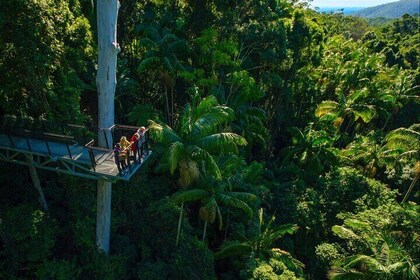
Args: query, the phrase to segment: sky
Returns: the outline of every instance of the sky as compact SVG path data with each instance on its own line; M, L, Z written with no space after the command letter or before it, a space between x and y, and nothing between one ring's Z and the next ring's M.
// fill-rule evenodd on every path
M335 0L337 1L329 0L313 0L311 4L312 6L317 7L370 7L392 2L396 2L398 0L346 0L348 1L342 0Z

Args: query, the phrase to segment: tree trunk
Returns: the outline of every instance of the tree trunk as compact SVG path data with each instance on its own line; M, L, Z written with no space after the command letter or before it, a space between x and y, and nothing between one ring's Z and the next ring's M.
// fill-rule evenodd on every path
M166 83L165 84L165 95L166 107L167 121L168 125L172 127L170 120L171 120L169 105L168 91Z
M418 179L419 181L420 173L417 173L409 188L402 201L402 203L405 203L407 200L412 190L417 183Z
M178 246L180 233L181 226L182 220L183 208L184 202L183 200L181 204L181 208L178 224L177 234L176 241L176 246Z
M173 129L175 125L174 122L174 86L171 85L171 125Z
M227 214L226 225L224 235L224 242L227 238L228 231L230 219L230 213Z
M207 223L209 222L205 221L203 232L203 243L205 240L207 226Z
M33 159L32 155L29 157L27 157L27 161L29 165L28 168L29 168L30 176L32 180L33 185L38 192L39 194L39 201L43 209L48 213L48 206L44 195L36 169L33 165Z
M106 137L112 147L112 139L110 130L106 130L106 136L101 129L105 129L111 127L114 123L114 103L116 84L116 77L117 55L119 51L119 46L117 42L117 21L119 5L118 0L97 0L97 7L98 46L98 68L96 80L98 95L98 143L100 147L106 147ZM104 180L98 180L97 201L97 214L96 235L98 248L108 254L109 252L111 203L112 183Z

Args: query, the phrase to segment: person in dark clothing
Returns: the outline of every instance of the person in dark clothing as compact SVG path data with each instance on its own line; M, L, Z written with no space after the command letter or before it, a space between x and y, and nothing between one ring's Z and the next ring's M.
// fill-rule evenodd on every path
M127 166L126 167L125 159L125 155L124 151L121 147L119 143L117 143L114 147L114 156L115 162L117 166L119 173L119 174L123 174Z

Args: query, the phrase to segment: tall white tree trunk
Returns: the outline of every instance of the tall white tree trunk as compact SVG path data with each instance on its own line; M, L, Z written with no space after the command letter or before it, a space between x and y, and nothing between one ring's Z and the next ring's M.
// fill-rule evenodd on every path
M97 0L97 7L98 48L98 70L96 79L98 94L98 125L99 129L111 127L114 123L114 101L116 85L116 77L117 55L119 51L119 47L117 41L117 21L119 5L118 0ZM99 179L97 193L97 213L96 236L98 248L108 254L109 250L111 215L111 202L112 186L111 182ZM100 147L107 147L104 132L100 130L98 139ZM109 145L113 145L110 131L106 131Z

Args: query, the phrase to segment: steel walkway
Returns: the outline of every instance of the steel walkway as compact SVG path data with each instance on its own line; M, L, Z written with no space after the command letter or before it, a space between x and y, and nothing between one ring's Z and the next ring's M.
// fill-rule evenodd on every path
M109 128L96 130L87 128L83 126L67 124L65 125L51 125L45 121L21 119L8 116L1 119L0 125L0 160L6 161L11 163L34 166L34 167L91 179L105 179L114 182L118 180L123 180L128 181L149 157L151 153L148 142L148 133L144 133L144 141L142 144L143 152L143 156L140 162L136 163L132 162L130 170L126 175L120 175L114 161L113 146L124 135L129 139L136 132L137 127L121 125L115 125ZM106 140L107 148L96 147L95 145L98 133L103 133ZM59 129L60 133L56 133Z

